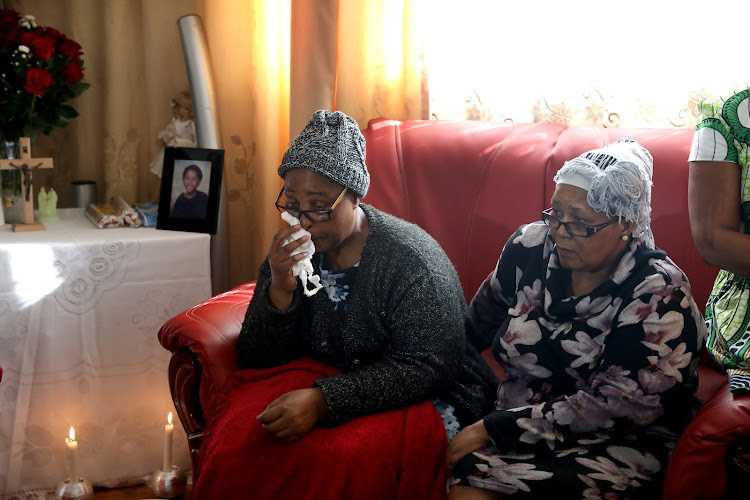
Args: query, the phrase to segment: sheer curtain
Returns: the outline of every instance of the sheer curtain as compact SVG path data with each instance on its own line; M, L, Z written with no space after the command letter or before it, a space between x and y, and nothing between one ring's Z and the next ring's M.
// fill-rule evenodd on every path
M700 2L693 0L634 0L624 3L591 0L515 2L483 0L469 0L459 3L443 0L435 0L425 13L430 83L430 105L433 118L523 122L550 121L566 125L588 125L610 127L691 127L695 125L696 104L702 98L734 89L750 80L742 54L742 47L746 46L748 3L731 0Z

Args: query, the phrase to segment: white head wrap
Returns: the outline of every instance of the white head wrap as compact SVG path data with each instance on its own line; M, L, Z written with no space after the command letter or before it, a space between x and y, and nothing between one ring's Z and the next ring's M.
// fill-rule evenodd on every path
M557 184L569 184L588 191L587 201L593 210L599 213L603 212L609 217L617 217L634 223L633 236L642 239L651 250L655 247L653 235L650 227L651 193L653 166L653 158L645 148L631 139L620 139L601 148L589 151L576 158L565 163L553 178Z

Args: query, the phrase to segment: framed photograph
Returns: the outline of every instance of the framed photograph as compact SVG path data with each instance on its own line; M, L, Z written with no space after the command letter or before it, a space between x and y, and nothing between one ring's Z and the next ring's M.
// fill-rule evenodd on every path
M173 230L216 234L224 160L224 150L214 149L174 147L166 147L165 151L160 191L157 229Z

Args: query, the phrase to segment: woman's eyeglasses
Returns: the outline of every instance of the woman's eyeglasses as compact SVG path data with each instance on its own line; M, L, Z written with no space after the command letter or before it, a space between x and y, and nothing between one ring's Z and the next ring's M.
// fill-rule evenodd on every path
M542 211L542 216L544 223L552 229L557 229L561 226L564 226L568 233L573 236L582 237L590 237L602 229L616 222L617 218L612 219L604 223L592 226L577 222L564 222L559 218L552 214L552 208Z
M287 212L291 215L299 219L303 215L312 222L325 222L330 220L331 214L342 199L348 188L344 188L329 209L321 210L301 210L298 208L278 204L284 191L283 186L275 202L275 206L279 212Z

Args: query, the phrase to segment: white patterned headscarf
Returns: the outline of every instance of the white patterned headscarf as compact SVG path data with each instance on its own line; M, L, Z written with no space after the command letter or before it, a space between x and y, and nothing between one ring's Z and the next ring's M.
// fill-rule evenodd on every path
M556 174L553 180L558 184L569 184L588 191L587 202L594 211L634 223L633 237L642 239L651 250L655 247L653 234L650 227L651 193L653 170L653 158L645 148L631 139L620 139L601 148L589 151L576 158L566 162Z

